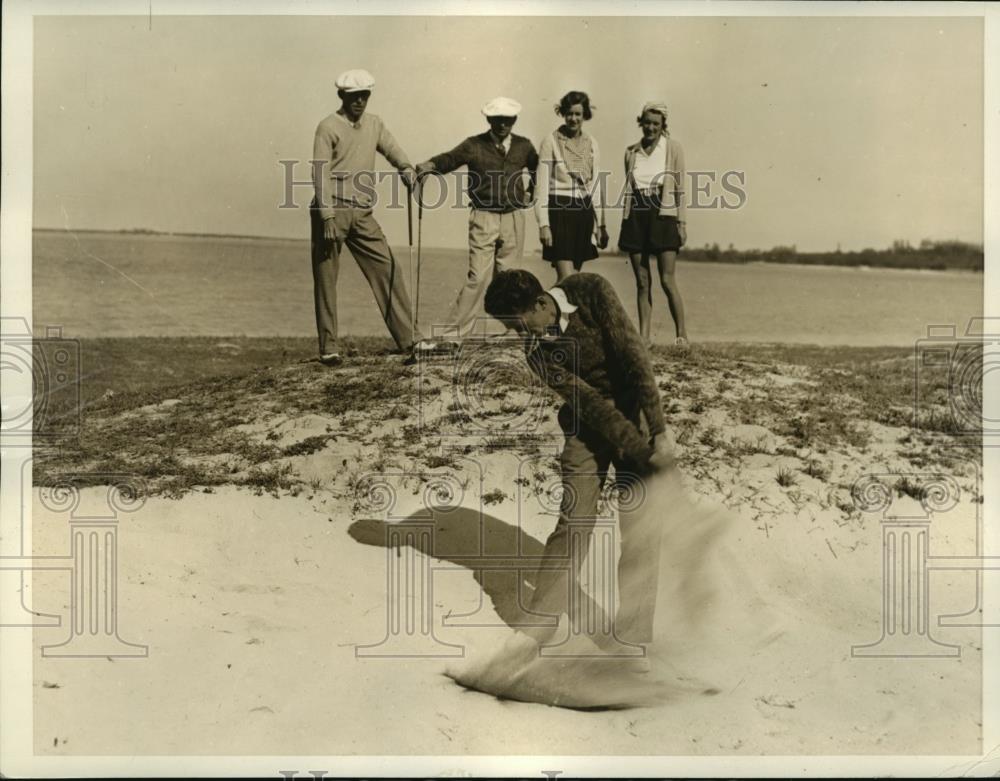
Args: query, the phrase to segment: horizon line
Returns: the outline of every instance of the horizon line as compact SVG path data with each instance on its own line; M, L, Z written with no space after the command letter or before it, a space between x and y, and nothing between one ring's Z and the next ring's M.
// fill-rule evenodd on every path
M290 237L258 234L212 233L185 231L169 231L144 228L80 228L76 229L40 226L32 226L31 232L88 233L176 236L202 238L226 238L310 242L309 238ZM779 245L768 248L736 248L728 249L718 248L722 252L767 252L777 250L791 250L796 254L803 255L839 253L843 254L860 253L868 249L880 252L893 250L893 245L881 248L868 247L863 250L841 250L838 245L837 249L815 250L797 250L794 245ZM950 239L923 239L934 243L954 242L970 246L984 254L984 244L952 238ZM711 243L699 246L689 245L684 247L689 251L702 251L713 248ZM465 247L435 247L435 249L446 249L463 250ZM910 245L911 249L919 250L919 246Z

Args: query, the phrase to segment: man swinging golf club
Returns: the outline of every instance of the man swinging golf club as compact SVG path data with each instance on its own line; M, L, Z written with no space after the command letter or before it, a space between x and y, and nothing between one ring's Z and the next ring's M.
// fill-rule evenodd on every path
M466 165L468 171L468 193L471 203L469 226L469 265L467 279L454 304L452 322L446 330L447 339L440 345L446 349L457 347L460 340L469 335L481 310L486 289L495 274L504 268L504 261L519 260L523 252L524 234L524 209L530 206L538 163L538 154L529 139L511 133L522 105L510 98L498 97L485 104L481 109L491 128L487 132L467 138L451 151L434 156L416 167L419 175L433 173L446 174ZM529 182L526 188L524 180L526 171Z
M491 281L485 296L485 310L526 336L525 347L527 364L566 401L557 416L566 439L560 462L563 490L560 517L546 543L543 560L555 561L568 556L573 535L581 533L589 541L609 466L614 465L618 487L626 489L652 472L661 472L674 466L673 438L667 427L649 353L610 283L602 276L585 272L572 275L546 291L536 277L524 269L501 272ZM618 640L642 645L652 640L654 604L649 587L655 577L659 547L656 528L637 530L635 514L621 518L620 603L615 619ZM570 589L580 594L578 572L571 572L569 589L559 569L540 567L529 611L556 616L570 612L566 603ZM554 630L546 627L524 629L526 634L543 643ZM563 341L571 340L576 348L573 361Z
M315 133L312 169L315 196L310 209L315 308L321 363L335 366L342 361L338 345L337 310L337 284L340 251L345 244L368 280L389 331L400 350L416 352L433 348L413 327L410 298L406 288L403 270L394 257L382 231L372 214L375 190L375 152L380 152L399 172L409 190L416 182L415 170L406 155L378 116L365 112L375 83L372 75L364 70L350 70L341 74L335 82L342 106L319 123Z

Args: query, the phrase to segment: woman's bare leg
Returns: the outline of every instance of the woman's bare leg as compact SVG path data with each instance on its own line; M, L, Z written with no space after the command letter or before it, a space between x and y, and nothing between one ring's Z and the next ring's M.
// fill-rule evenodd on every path
M559 260L554 263L557 276L557 284L573 274L574 272L580 270L574 268L574 262L571 260Z
M630 253L630 259L637 284L637 305L640 334L648 346L650 342L652 295L651 276L649 260L649 256L639 253Z
M675 273L677 255L676 251L665 251L658 254L658 266L661 284L667 297L669 309L674 322L677 337L687 338L684 308Z

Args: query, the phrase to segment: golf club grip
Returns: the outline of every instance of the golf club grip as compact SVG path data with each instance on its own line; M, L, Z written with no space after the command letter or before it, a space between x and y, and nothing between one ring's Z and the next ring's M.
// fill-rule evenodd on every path
M408 231L408 242L409 246L413 246L413 235L412 202L412 195L408 189L407 194L407 209Z

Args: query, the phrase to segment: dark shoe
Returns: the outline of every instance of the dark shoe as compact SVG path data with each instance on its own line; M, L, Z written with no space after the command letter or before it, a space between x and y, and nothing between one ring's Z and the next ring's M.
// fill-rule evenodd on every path
M428 340L420 340L411 346L409 355L403 362L403 366L411 366L416 364L421 358L432 355L435 350L435 344Z
M331 367L340 365L343 361L343 360L339 353L329 353L320 355L319 362L325 366Z
M432 341L426 340L421 340L411 345L411 351L407 358L403 361L403 366L411 366L417 364L421 358L434 354L436 345Z

